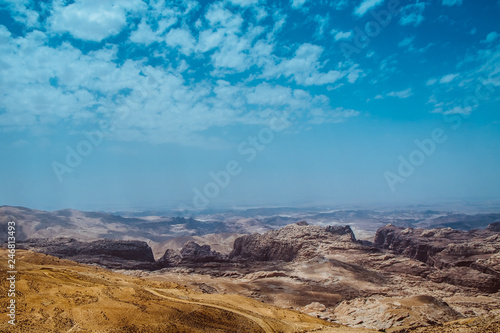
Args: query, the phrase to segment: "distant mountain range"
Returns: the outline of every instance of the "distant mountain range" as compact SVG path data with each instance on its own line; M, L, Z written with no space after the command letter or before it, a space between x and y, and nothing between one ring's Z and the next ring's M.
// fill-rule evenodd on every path
M66 237L81 240L94 240L104 238L131 240L143 240L150 244L166 242L178 237L193 236L198 237L213 234L243 234L260 233L304 220L313 225L350 225L358 239L371 240L377 229L389 223L402 227L420 227L425 228L450 227L460 230L468 230L487 227L489 224L500 221L500 213L470 215L430 210L418 211L335 210L329 211L319 211L315 209L281 208L270 208L224 211L183 217L175 216L149 215L155 212L113 214L101 212L86 212L68 209L49 212L22 207L0 206L0 237L6 238L4 225L10 220L17 221L17 239Z

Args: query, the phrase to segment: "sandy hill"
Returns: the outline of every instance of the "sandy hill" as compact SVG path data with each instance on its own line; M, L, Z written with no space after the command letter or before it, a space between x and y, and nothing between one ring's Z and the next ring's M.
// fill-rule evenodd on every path
M198 293L173 283L149 281L109 271L101 268L79 264L68 260L61 260L54 257L29 251L19 250L17 254L17 324L14 328L4 320L0 321L0 332L179 332L308 332L328 329L328 332L368 332L361 329L353 329L332 324L296 311L282 309L238 295L218 295ZM6 273L3 269L0 273L1 288L0 299L0 316L6 319L7 292ZM7 258L6 249L0 249L1 257Z

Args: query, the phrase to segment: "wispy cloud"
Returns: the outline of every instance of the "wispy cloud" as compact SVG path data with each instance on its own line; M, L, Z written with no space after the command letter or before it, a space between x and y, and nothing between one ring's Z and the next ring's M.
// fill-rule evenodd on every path
M402 91L394 91L381 95L383 94L379 94L374 97L375 100L380 100L384 99L388 97L392 97L396 98L405 99L410 97L414 95L413 94L411 87L407 89Z
M409 25L416 27L420 25L424 20L425 18L423 14L427 3L419 2L418 3L406 5L401 10L401 17L399 23L404 26Z
M320 39L324 37L324 32L327 31L330 19L330 18L329 14L325 15L318 15L314 16L314 20L317 24L317 27L314 35L315 35L316 38L320 38Z
M445 109L441 107L437 108L432 111L432 113L439 113L447 115L455 114L468 115L472 112L472 107L466 107L456 106L451 108Z
M301 8L307 0L291 0L291 7L295 9Z
M93 123L102 118L115 120L123 109L129 113L113 134L115 140L155 142L174 142L184 144L205 145L201 133L209 128L239 124L257 125L266 123L265 110L285 108L297 117L308 114L308 110L322 110L323 116L318 113L307 121L315 123L337 122L356 115L352 112L343 113L331 107L328 97L321 95L315 95L300 89L292 89L276 84L263 83L251 86L220 80L214 82L209 78L194 83L185 81L182 74L187 64L166 68L152 67L141 59L131 60L119 65L112 61L117 59L117 49L113 47L85 54L67 43L55 48L45 46L47 36L40 32L31 32L25 37L14 38L4 27L0 25L0 39L14 39L16 43L9 43L1 45L2 61L9 66L3 70L2 90L6 97L2 99L1 107L5 110L0 116L0 126L19 128L49 126L63 120L77 124ZM322 49L311 45L305 45L298 49L295 59L279 63L280 74L292 77L303 85L317 85L331 83L349 75L349 70L320 73L317 61ZM176 40L181 52L193 51L193 40L181 33ZM44 59L45 66L27 65L21 60L29 57L36 59ZM183 30L171 29L170 33L174 36Z
M323 51L322 47L312 44L306 43L301 45L296 51L294 57L290 59L282 59L278 64L268 64L263 74L264 77L289 77L299 84L307 86L331 84L347 76L354 71L360 71L351 66L351 68L331 70L324 72L320 71L321 67L319 59ZM359 75L350 78L354 83Z
M410 97L414 95L413 94L411 87L407 89L402 91L394 91L387 94L387 96L392 97L400 98L401 99L405 99Z
M360 16L360 17L364 15L371 9L383 3L385 1L383 0L364 0L355 8L354 13L355 15Z
M346 31L346 32L333 29L331 32L334 37L335 41L342 40L352 39L353 33L350 31Z
M457 74L448 74L444 76L439 80L439 83L444 84L450 83L451 82L460 75Z
M407 47L411 45L415 39L415 37L413 36L409 37L405 37L402 41L401 40L398 44L399 47Z
M438 80L434 78L430 79L426 82L427 87L428 86L431 86L435 84Z
M238 5L242 7L248 7L257 5L259 2L259 0L230 0L230 2L236 5Z
M495 31L492 31L494 32L490 32L486 37L485 40L481 41L483 43L491 43L497 39L500 35L500 34Z

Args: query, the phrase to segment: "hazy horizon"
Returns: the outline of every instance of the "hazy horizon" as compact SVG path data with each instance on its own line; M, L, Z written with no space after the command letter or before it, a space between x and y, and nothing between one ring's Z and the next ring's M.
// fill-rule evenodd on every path
M168 214L164 216L192 216L219 213L243 211L253 210L260 211L276 211L277 216L287 211L306 212L360 211L366 210L371 211L387 212L394 211L424 211L428 210L453 213L477 214L500 213L500 200L492 200L490 201L462 201L406 203L393 204L383 203L330 203L286 205L255 205L227 206L221 205L202 209L198 209L175 206L168 207L164 206L130 205L125 206L121 205L110 205L106 206L98 205L92 205L76 207L54 206L32 206L9 204L2 204L0 207L4 206L9 207L23 207L31 209L46 211L77 210L87 212L102 212L127 216L130 214L147 214L151 213Z

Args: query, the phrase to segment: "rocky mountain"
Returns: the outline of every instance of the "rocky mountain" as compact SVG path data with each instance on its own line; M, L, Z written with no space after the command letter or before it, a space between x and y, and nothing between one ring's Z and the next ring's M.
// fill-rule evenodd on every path
M389 225L378 230L374 240L374 245L422 262L440 270L436 273L429 275L430 279L437 282L446 282L464 286L477 288L489 292L497 292L500 288L500 233L498 229L499 223L494 223L484 230L478 230L462 231L449 228L431 229L423 229L403 228Z
M335 314L336 318L352 326L362 322L364 327L379 330L386 330L396 326L412 327L419 326L431 326L438 322L448 322L464 318L464 315L455 310L446 303L434 297L426 295L418 295L418 296L394 298L388 297L378 296L345 301L338 305L335 309Z
M472 215L464 214L456 214L453 213L438 217L437 217L428 221L424 221L414 226L429 228L451 228L459 230L469 230L481 228L482 229L494 223L500 222L500 214L490 213L492 214L476 214Z
M73 239L63 238L57 238L55 239L29 239L23 242L19 242L18 247L22 249L26 249L55 256L59 258L72 260L80 263L95 264L105 267L110 268L143 269L155 269L155 262L151 248L145 242L139 241L132 241L105 239L89 242L84 242Z
M490 224L487 228L488 231L499 232L500 232L500 222L498 222Z
M186 243L193 241L200 245L209 245L214 250L222 254L229 254L232 250L235 239L243 236L243 234L233 233L221 233L219 234L208 234L201 236L180 236L164 242L156 243L151 244L155 258L159 259L163 256L166 250L169 249L179 252Z
M168 241L176 237L188 235L192 236L205 234L231 232L232 229L225 224L217 221L207 222L202 222L192 218L159 216L139 218L133 217L125 217L108 213L94 212L86 212L70 209L48 212L20 207L0 206L0 236L6 236L4 226L10 221L15 221L17 226L17 239L21 240L37 238L72 238L82 241L96 240L105 238L114 239L132 239L146 241L152 243Z
M171 249L167 249L164 255L160 258L158 262L161 267L177 266L181 264L195 264L211 262L222 262L227 260L227 257L215 251L212 251L210 245L200 245L193 241L190 241L185 243L179 253Z
M360 246L360 243L356 241L354 234L349 226L331 226L325 227L308 225L307 222L299 222L299 223L287 226L278 230L269 231L263 234L257 234L247 235L236 239L234 243L234 248L228 257L233 260L239 260L244 259L258 261L283 261L288 262L300 257L305 258L313 256L319 251L323 249L342 248L355 248Z

